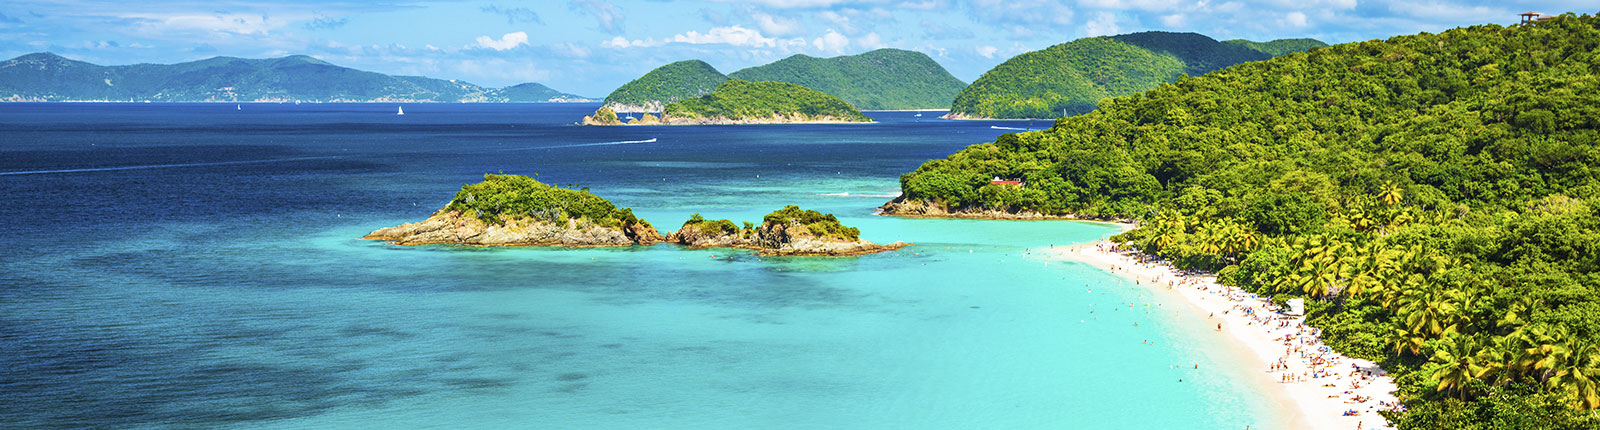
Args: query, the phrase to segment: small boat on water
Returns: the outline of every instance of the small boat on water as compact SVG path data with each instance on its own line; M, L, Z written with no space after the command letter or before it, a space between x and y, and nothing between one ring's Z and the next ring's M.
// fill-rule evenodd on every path
M397 115L404 115L403 107L397 107Z
M919 112L914 115L916 117L921 117L923 116L922 113Z
M241 105L237 104L236 105L236 110L242 110L242 109Z

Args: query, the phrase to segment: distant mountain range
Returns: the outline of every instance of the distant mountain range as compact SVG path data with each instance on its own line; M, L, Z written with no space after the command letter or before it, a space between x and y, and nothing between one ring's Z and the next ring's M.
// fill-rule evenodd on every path
M1291 39L1262 42L1239 40L1223 42L1195 33L1143 32L1107 37L1085 38L1016 56L988 71L956 97L949 116L953 118L1054 118L1093 111L1101 99L1129 95L1153 89L1164 83L1175 81L1183 75L1198 76L1239 63L1263 60L1286 53L1307 50L1328 45L1312 39Z
M796 55L766 65L748 68L725 75L701 60L687 60L661 66L613 91L606 99L605 106L619 112L659 112L666 104L707 95L721 83L730 80L788 82L838 97L859 109L936 109L948 106L965 85L928 56L920 52L885 48L854 55L825 58Z
M184 102L458 102L572 102L593 101L582 97L556 91L535 82L503 88L487 88L460 81L411 76L394 76L342 67L304 55L265 59L221 57L176 64L140 64L121 66L103 66L69 59L50 53L35 53L0 62L0 101L125 101Z

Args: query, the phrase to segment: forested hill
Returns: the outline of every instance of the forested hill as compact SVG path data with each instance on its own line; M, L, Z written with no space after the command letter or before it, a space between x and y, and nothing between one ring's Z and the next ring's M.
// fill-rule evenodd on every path
M1272 56L1278 56L1294 52L1302 52L1328 46L1327 44L1316 39L1304 38L1296 39L1279 39L1267 42L1257 42L1241 39L1226 40L1224 43L1238 45L1259 51Z
M1016 56L988 71L959 94L951 107L951 118L1054 118L1092 111L1100 99L1127 95L1151 89L1163 83L1174 81L1184 75L1197 76L1239 63L1267 59L1270 55L1254 47L1220 42L1196 33L1142 32L1109 37L1085 38Z
M798 54L770 64L743 69L729 74L729 78L751 81L775 81L792 83L840 97L857 108L866 110L903 109L945 109L966 84L952 75L931 58L921 52L884 48L856 55L820 58Z
M505 90L480 87L466 82L411 76L394 76L341 67L304 55L267 59L249 59L222 57L177 64L142 64L119 66L103 66L72 60L50 53L35 53L0 62L0 101L146 101L179 102L301 101L322 102L423 101L429 102L586 101L582 97L553 91L542 93L543 97L532 97L517 86Z
M817 122L871 122L869 118L840 98L792 83L768 81L754 82L739 80L730 80L718 86L713 92L701 97L679 101L665 106L663 113L663 121L682 120L728 123L748 122L754 123Z
M1344 353L1377 360L1396 375L1409 411L1392 416L1402 429L1600 428L1593 411L1600 404L1600 200L1600 18L1568 15L1552 20L1508 27L1488 25L1334 46L1241 65L1106 102L1095 112L1057 120L1051 130L1007 135L925 164L901 179L904 198L960 211L983 209L1140 218L1141 226L1115 239L1184 267L1217 270L1221 281L1276 298L1310 297L1310 324L1325 329L1324 340ZM1022 179L1022 186L988 184L995 177Z
M729 78L708 64L700 60L685 60L661 66L621 86L607 96L603 107L608 108L616 112L660 112L665 105L678 101L696 98L710 93Z

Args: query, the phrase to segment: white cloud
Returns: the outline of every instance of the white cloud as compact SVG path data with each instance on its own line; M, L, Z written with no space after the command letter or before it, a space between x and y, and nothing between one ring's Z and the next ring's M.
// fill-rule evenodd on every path
M1164 26L1168 28L1183 27L1187 23L1186 15L1179 13L1181 14L1174 14L1163 16L1161 17L1161 21Z
M286 24L287 20L269 20L266 15L244 14L227 14L219 13L207 15L185 14L126 14L118 17L135 21L139 29L144 31L164 33L197 31L208 33L226 33L250 35L263 35Z
M1109 35L1114 35L1120 33L1120 28L1116 22L1116 18L1112 13L1103 12L1098 14L1093 20L1085 23L1084 28L1085 34L1090 37Z
M693 44L727 44L737 46L760 47L771 47L775 45L775 39L763 36L760 32L735 25L736 26L718 27L712 28L706 33L702 34L696 31L691 31L671 37L670 42Z
M818 13L818 17L832 24L835 28L839 28L846 33L856 33L856 28L850 22L850 18L842 14L830 10Z
M1079 5L1087 8L1100 9L1114 9L1121 10L1134 9L1148 11L1162 11L1180 8L1188 5L1189 2L1183 2L1168 0L1079 0ZM1200 2L1201 6L1205 2Z
M713 28L704 33L696 31L690 31L660 40L651 38L630 40L621 36L616 36L611 39L601 42L601 46L611 48L650 47L659 46L671 43L677 43L698 45L709 44L723 44L747 47L777 47L781 41L786 45L791 44L786 41L764 36L759 31L735 25L731 26Z
M760 30L765 34L776 36L784 36L796 34L803 28L798 21L790 18L778 17L763 13L755 12L752 16Z
M873 32L857 38L854 42L859 46L869 50L887 47L887 45L882 42L880 35L875 32Z
M528 44L528 37L526 33L521 31L505 34L498 40L485 36L480 36L475 39L476 43L467 48L483 48L501 51L512 49L518 46Z
M980 55L986 58L994 58L995 54L999 52L999 48L993 46L987 45L976 47L976 52Z
M1305 27L1307 24L1307 17L1304 13L1297 11L1288 13L1285 17L1285 22L1294 27Z
M589 14L596 18L601 28L613 34L621 34L624 30L624 17L614 4L601 0L569 0L568 5L572 10Z
M849 42L848 38L830 28L827 33L813 40L811 44L820 51L842 52L844 48L848 46Z

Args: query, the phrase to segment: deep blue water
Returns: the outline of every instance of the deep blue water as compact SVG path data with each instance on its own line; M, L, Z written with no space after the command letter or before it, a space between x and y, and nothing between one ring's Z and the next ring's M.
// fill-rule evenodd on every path
M1100 239L1114 230L1094 223L921 220L875 217L872 209L897 192L899 174L1000 133L992 123L941 121L933 113L871 112L879 124L709 127L581 127L570 125L595 105L407 105L404 117L390 105L35 104L0 105L0 344L0 427L481 428L1237 428L1282 423L1272 405L1181 311L1087 313L1135 302L1172 310L1180 307L1083 265L1047 261L1031 249ZM687 251L668 245L630 249L521 249L401 248L357 239L369 230L424 218L463 185L495 172L535 175L547 183L583 186L637 213L666 232L694 213L749 222L788 203L837 214L869 240L918 242L902 251L853 259L763 258L726 250ZM1207 372L1172 370L1176 364L1200 364Z

